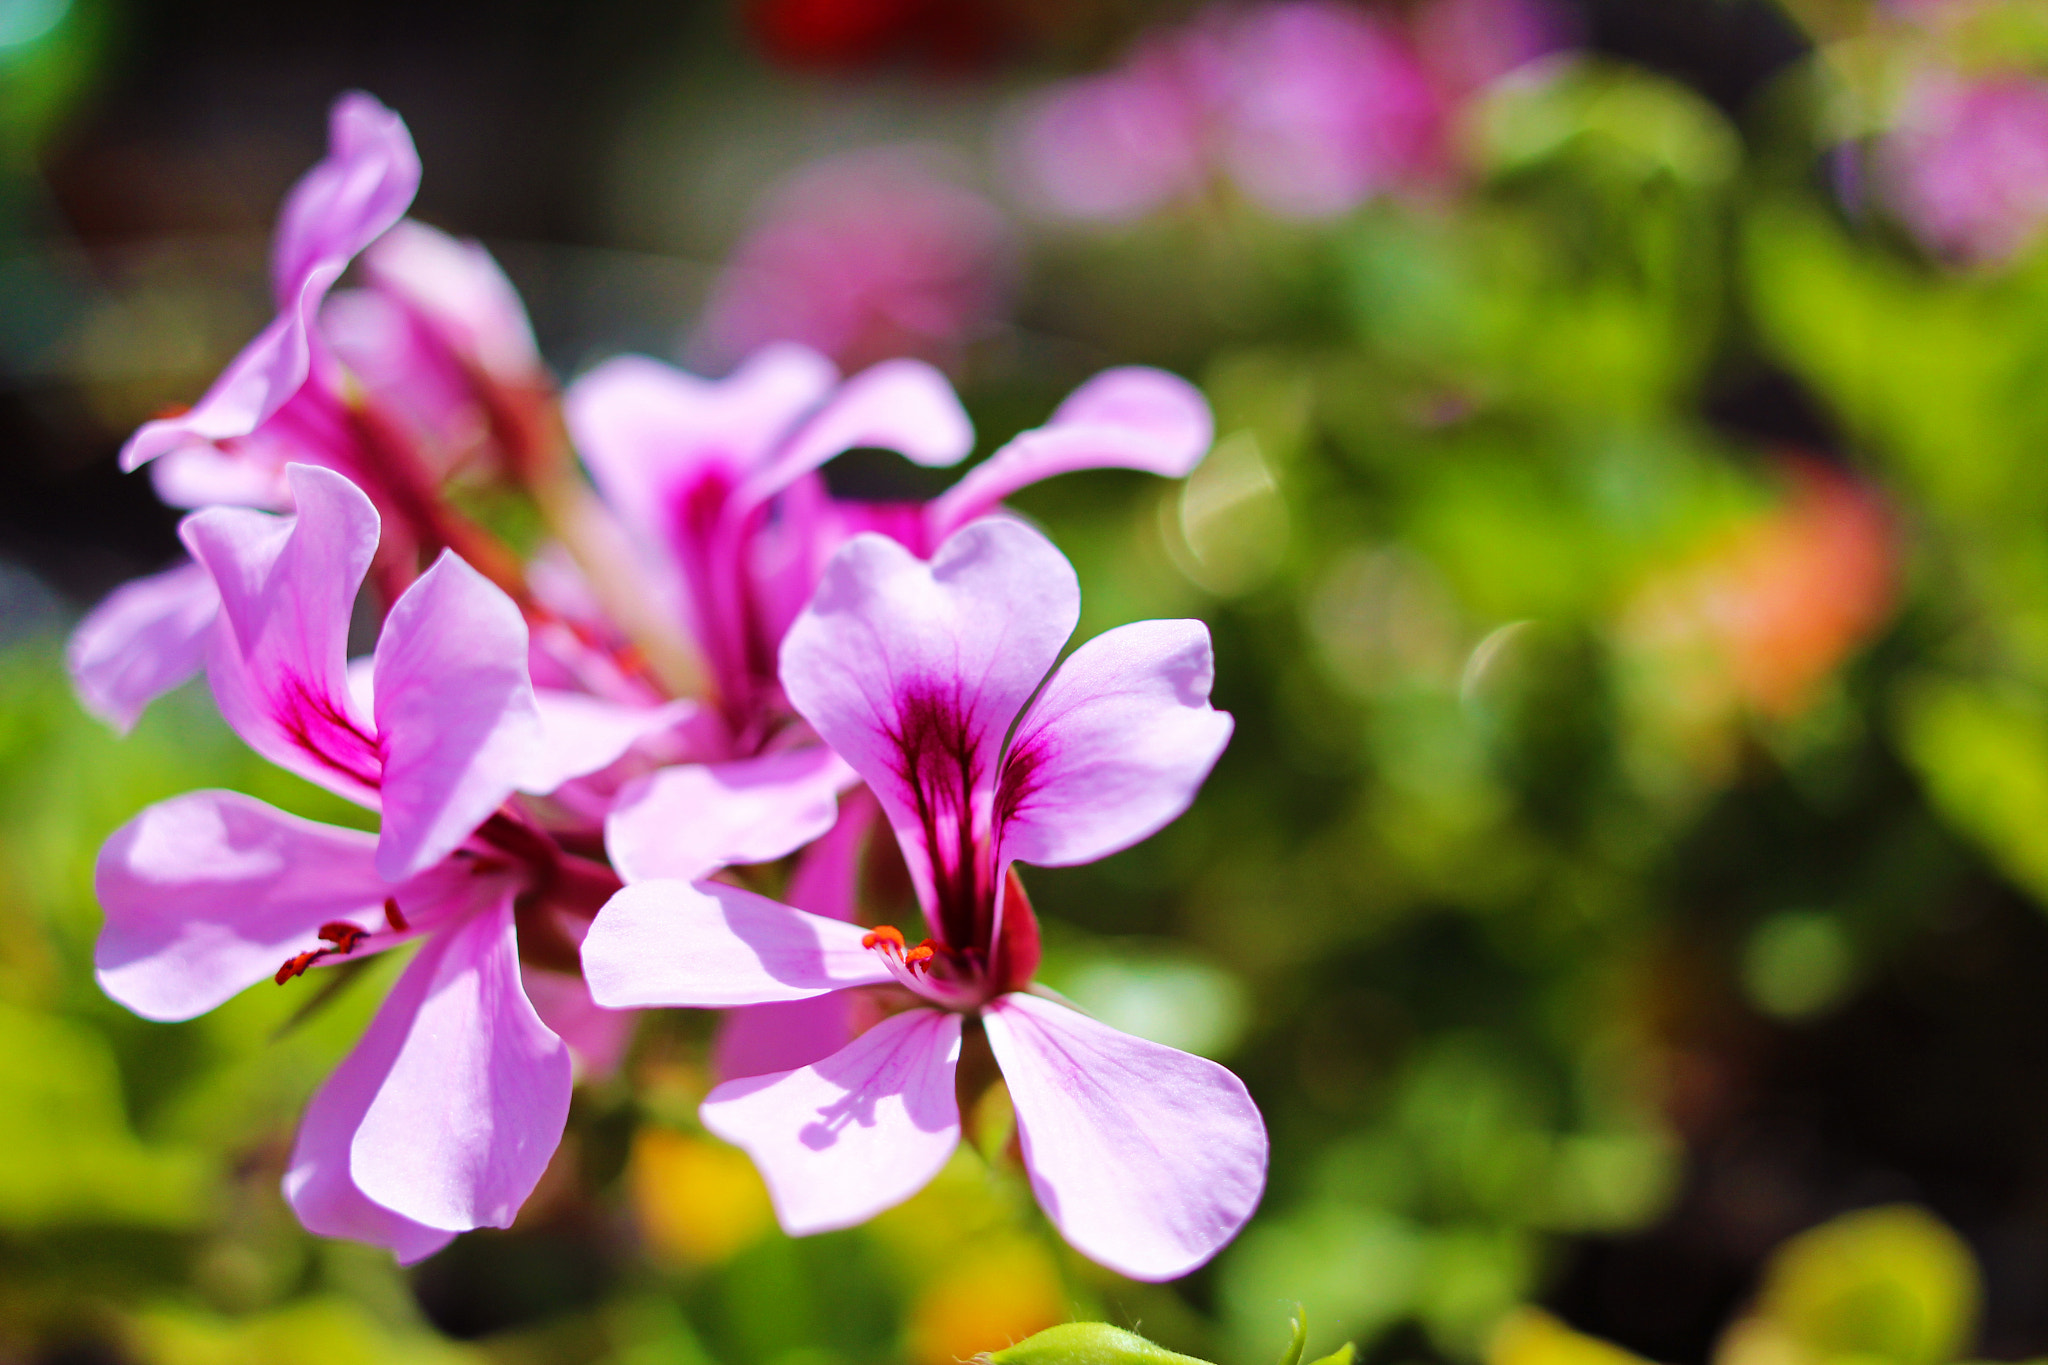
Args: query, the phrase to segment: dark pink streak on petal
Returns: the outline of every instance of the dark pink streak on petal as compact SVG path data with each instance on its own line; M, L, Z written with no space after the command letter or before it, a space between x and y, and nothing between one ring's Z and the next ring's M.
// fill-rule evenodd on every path
M978 945L987 932L981 911L989 899L989 880L976 854L972 795L981 776L979 749L981 735L955 681L950 687L926 679L905 684L897 697L893 727L885 732L895 751L892 770L910 794L931 865L938 924L933 925L950 948L963 949Z
M273 712L287 739L324 767L374 790L382 783L382 754L377 740L363 731L349 715L346 706L317 685L298 674L287 672L272 702Z

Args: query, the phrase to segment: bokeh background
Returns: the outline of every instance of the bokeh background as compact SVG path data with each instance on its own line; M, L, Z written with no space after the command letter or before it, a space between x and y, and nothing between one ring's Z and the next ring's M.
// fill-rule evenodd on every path
M10 1365L352 1365L356 1362L948 1363L1073 1316L1102 1317L1215 1361L1265 1360L1303 1301L1317 1352L1354 1339L1371 1364L1616 1365L1928 1365L2048 1354L2048 9L2001 0L1372 0L1208 8L1127 0L610 0L288 6L203 0L0 0L0 1361ZM1054 985L1119 1026L1223 1060L1245 1077L1271 1125L1275 1166L1260 1216L1211 1267L1168 1287L1125 1283L1062 1249L1001 1154L964 1153L931 1190L865 1228L794 1243L778 1234L749 1165L694 1126L706 1077L704 1020L650 1017L622 1074L583 1086L562 1155L512 1231L469 1235L418 1268L300 1233L276 1191L297 1108L366 1020L375 990L298 1020L302 996L263 988L191 1024L149 1025L100 997L91 979L91 859L104 834L147 802L204 784L235 787L324 819L360 818L243 752L191 686L119 740L77 709L60 668L63 633L108 588L173 558L175 515L112 457L137 421L196 394L265 316L264 249L276 201L319 152L327 103L348 87L369 88L409 120L427 167L418 215L491 246L521 289L560 377L630 348L718 373L759 341L795 336L851 364L911 352L950 370L991 448L1100 366L1149 361L1201 383L1219 416L1218 448L1185 486L1107 472L1065 477L1022 499L1081 568L1088 632L1147 615L1207 618L1238 736L1193 812L1147 844L1094 867L1031 875ZM897 497L926 487L902 461L854 453L830 471L842 492Z

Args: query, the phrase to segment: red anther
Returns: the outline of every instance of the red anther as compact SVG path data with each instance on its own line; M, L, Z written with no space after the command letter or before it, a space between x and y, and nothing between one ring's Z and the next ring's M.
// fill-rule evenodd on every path
M153 415L154 420L169 420L184 416L191 411L191 405L173 402L160 407Z
M324 941L334 945L333 951L343 955L350 953L369 932L352 923L336 921L323 924L318 931L318 936Z
M900 954L905 948L905 939L901 932L892 926L886 925L879 925L863 936L862 946L870 949L883 946Z
M393 932L404 933L409 931L409 924L402 913L395 898L387 898L383 907L386 920Z
M903 961L907 967L915 967L929 962L935 955L936 949L934 941L928 938L916 946L903 953Z
M297 954L281 966L274 977L275 983L279 985L302 974L315 960L327 955L328 950L316 949Z

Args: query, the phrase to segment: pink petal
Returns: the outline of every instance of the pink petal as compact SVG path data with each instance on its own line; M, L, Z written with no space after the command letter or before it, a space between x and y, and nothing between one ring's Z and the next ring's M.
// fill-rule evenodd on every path
M339 269L399 221L417 191L421 164L402 118L371 96L360 91L341 95L330 112L328 155L295 185L281 208L273 253L273 277L282 303L298 293L302 281L319 271Z
M1011 993L983 1011L984 1027L1015 1107L1022 1151L1040 1205L1071 1245L1095 1261L1134 1279L1160 1281L1183 1275L1208 1261L1240 1230L1256 1207L1264 1186L1268 1146L1262 1119L1240 1080L1213 1062L1121 1033L1072 1010L1032 996Z
M650 881L624 887L600 910L581 948L584 973L594 999L609 1008L660 1006L723 1007L806 998L849 987L879 984L893 979L880 953L861 946L861 927L795 910L756 894L718 882Z
M386 876L397 881L444 859L508 798L537 761L542 727L527 670L527 630L519 609L506 594L451 552L446 552L399 598L386 620L375 651L374 685L377 732L383 750L382 827L377 863Z
M280 310L278 316L241 352L194 407L182 415L146 423L126 442L121 455L122 468L132 470L157 455L197 441L217 441L248 434L274 413L306 382L312 363L311 327L321 300L357 254L399 219L417 190L421 166L404 122L374 99L359 92L343 96L331 111L328 155L294 186L281 212L274 246L273 273Z
M788 1071L821 1061L847 1045L855 1035L855 1015L860 1002L854 993L841 991L805 999L744 1006L723 1012L714 1043L713 1070L721 1080Z
M221 594L223 629L214 630L208 658L208 676L223 716L245 742L268 759L352 800L373 804L381 766L371 724L353 707L344 679L347 629L356 593L377 546L379 521L370 501L343 476L315 466L293 465L287 469L297 516L281 517L251 509L213 508L189 515L180 528L187 547L212 576Z
M851 377L789 438L771 462L750 478L735 500L743 507L758 504L844 451L858 447L878 447L895 450L921 466L944 466L961 460L974 445L973 427L946 377L933 366L918 360L898 359L881 362Z
M243 506L286 511L291 504L282 461L276 458L281 446L252 437L234 441L231 448L198 441L164 452L150 467L151 483L160 500L175 507Z
M963 823L985 831L998 754L1014 718L1049 670L1079 616L1079 589L1071 566L1043 535L1018 523L990 520L972 524L941 545L928 564L895 542L870 533L854 538L829 563L811 604L792 626L782 649L781 677L792 705L875 791L897 832L926 908L934 908L934 860L944 873L962 857L952 832Z
M378 292L397 300L426 322L455 354L490 378L502 383L531 383L545 374L527 314L516 290L488 251L474 240L459 240L409 218L396 224L364 254L365 272Z
M416 1223L451 1231L508 1226L542 1175L564 1132L573 1081L569 1050L541 1021L523 990L510 894L489 910L470 914L430 939L403 973L357 1050L374 1058L359 1121L349 1145L349 1176L367 1198Z
M1207 626L1191 619L1131 623L1095 637L1066 659L1021 721L1006 757L998 800L1001 855L1048 867L1088 863L1146 838L1185 812L1229 740L1233 719L1208 704L1214 664Z
M211 576L202 566L189 563L123 584L93 609L70 637L65 660L82 704L93 714L125 734L150 702L194 676L204 665L209 631L218 614L220 598Z
M724 1079L793 1069L823 1059L847 1044L858 1031L859 998L853 992L836 992L808 999L731 1008L722 1015L714 1043L714 1071ZM802 853L785 892L791 906L827 918L851 922L857 904L861 854L879 813L872 796L863 786L840 800L837 822Z
M314 933L322 923L347 920L369 930L383 927L383 903L392 890L374 870L375 836L300 819L237 792L197 791L148 807L109 836L97 859L94 888L106 917L95 951L98 981L109 996L146 1018L177 1021L204 1013L274 973L293 954L319 945Z
M520 790L537 795L548 795L570 780L599 771L620 759L635 744L688 722L699 711L698 703L685 699L659 705L640 705L611 701L583 693L536 686L534 693L541 725L539 745L520 782Z
M349 1145L363 1112L388 1068L388 1060L360 1044L335 1070L312 1099L302 1119L282 1191L303 1226L314 1234L377 1245L391 1251L401 1264L412 1264L444 1248L457 1235L452 1231L424 1226L378 1205L362 1194L348 1174Z
M349 385L391 430L382 440L404 443L426 481L438 483L490 441L489 418L477 395L478 379L470 362L454 353L429 323L395 299L365 288L334 291L319 313L318 334L331 355L347 373ZM323 452L323 458L301 453L293 456L346 470L366 460L370 469L387 457L366 448L353 419L345 416L339 430L324 433L330 440L293 442ZM316 387L311 385L254 436L232 443L241 456L276 432L280 444L306 434L295 410L308 402Z
M628 883L658 879L694 881L727 866L772 862L826 834L836 819L838 793L859 781L853 771L824 745L811 746L722 764L671 766L629 785L605 822L606 849L619 876Z
M960 1015L916 1008L884 1021L825 1060L791 1071L730 1081L714 1089L699 1110L705 1129L747 1151L761 1171L783 1229L796 1237L856 1225L912 1196L935 1176L957 1147L960 1121L953 1086L961 1035Z
M527 967L522 978L525 990L543 1024L570 1047L578 1078L607 1077L616 1071L629 1043L638 1017L634 1012L605 1009L594 1002L583 979L569 974Z
M929 514L934 539L990 511L1016 491L1053 475L1082 469L1112 467L1132 468L1174 478L1187 476L1206 454L1213 439L1213 419L1202 393L1184 380L1163 370L1134 366L1111 369L1095 376L1068 397L1045 426L1020 434L975 468L932 504Z
M736 477L765 458L777 440L830 392L838 373L827 359L799 346L777 344L756 353L728 379L709 381L645 357L624 356L606 362L573 383L564 398L564 417L580 454L609 506L658 543L669 537L675 492L711 464L723 464Z

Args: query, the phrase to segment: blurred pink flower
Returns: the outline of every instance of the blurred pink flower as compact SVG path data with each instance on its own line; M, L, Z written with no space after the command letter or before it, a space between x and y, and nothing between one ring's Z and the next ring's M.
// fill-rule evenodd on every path
M1227 76L1228 31L1213 20L1143 36L1126 62L1114 70L1054 85L1027 102L1013 121L1010 152L1027 181L1048 206L1066 216L1085 220L1128 221L1201 193L1211 173L1213 127Z
M966 1026L978 1025L1011 1091L1024 1160L1041 1206L1073 1246L1120 1273L1155 1281L1182 1275L1209 1260L1247 1221L1263 1189L1268 1147L1262 1121L1241 1081L1217 1064L1121 1033L1029 990L1040 955L1037 923L1011 865L1069 866L1093 861L1148 837L1187 809L1228 740L1233 722L1210 706L1211 647L1200 621L1148 621L1108 631L1054 666L1080 615L1074 570L1044 536L1015 521L982 519L950 537L927 562L883 535L859 535L837 554L782 649L782 678L796 709L864 779L893 826L933 937L914 947L887 926L869 931L719 883L656 879L627 887L600 912L583 947L593 997L610 1006L762 1006L881 986L906 1006L807 1066L724 1082L703 1103L705 1127L747 1150L762 1170L784 1229L798 1236L857 1224L915 1194L949 1158L961 1134L956 1078Z
M2034 242L2048 219L2048 83L2015 74L1974 82L1951 77L1928 78L1908 97L1897 127L1887 135L1880 152L1880 169L1894 205L1909 227L1932 251L1968 263L1994 263L2009 259Z
M1433 0L1414 14L1413 27L1420 56L1440 88L1456 99L1473 94L1534 61L1574 46L1574 26L1563 10L1542 0Z
M1339 215L1372 198L1438 182L1453 170L1446 134L1458 103L1510 71L1565 44L1569 28L1543 0L1438 0L1419 11L1408 29L1391 17L1336 0L1286 0L1252 8L1213 7L1180 27L1146 34L1114 70L1054 85L1026 102L1010 123L1007 153L1033 195L1058 214L1084 220L1127 221L1197 195L1220 173L1272 213L1300 219Z
M916 148L883 148L822 160L797 172L773 192L761 219L739 246L710 300L691 348L710 368L723 368L770 342L787 341L804 344L851 368L902 355L949 364L964 346L1002 321L1016 270L1016 245L1005 217L987 200L943 179Z
M1405 36L1386 21L1330 0L1294 0L1247 13L1232 35L1231 70L1222 123L1222 156L1237 184L1276 214L1302 218L1332 217L1378 195L1434 178L1443 167L1446 105Z

